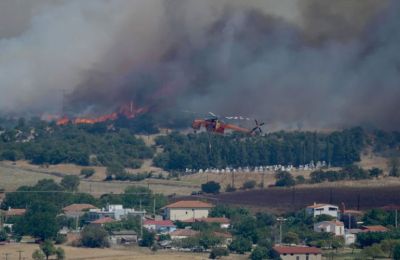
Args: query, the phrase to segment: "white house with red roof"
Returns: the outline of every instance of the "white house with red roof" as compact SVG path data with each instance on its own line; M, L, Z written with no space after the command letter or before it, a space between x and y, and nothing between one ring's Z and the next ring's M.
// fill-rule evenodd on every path
M179 201L168 205L164 207L164 214L166 219L174 221L183 221L191 219L202 218L207 218L211 209L214 208L212 204L200 201L187 200L189 201Z
M334 220L332 221L325 221L319 222L314 224L314 231L319 233L320 232L332 233L337 236L344 236L345 234L344 223L340 221Z
M314 204L307 207L306 209L306 213L315 217L321 215L328 215L333 217L336 218L338 217L339 207L335 205L329 204L320 204L314 203Z
M322 254L321 250L315 247L299 246L284 246L278 245L272 248L275 252L275 253L279 255L282 260L321 260L322 258Z
M172 232L176 230L176 227L171 220L145 220L143 224L143 227L150 231L154 231L158 233L168 233Z

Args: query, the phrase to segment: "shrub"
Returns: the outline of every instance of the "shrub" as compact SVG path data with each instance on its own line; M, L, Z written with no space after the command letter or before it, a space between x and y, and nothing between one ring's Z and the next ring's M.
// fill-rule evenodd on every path
M235 192L236 190L236 188L230 184L229 183L226 187L225 192Z
M256 185L256 181L252 180L251 180L244 182L242 186L242 189L253 189Z
M84 176L85 178L89 178L91 176L95 174L95 169L91 168L83 168L85 169L81 169L80 174Z
M276 181L275 185L278 186L282 187L285 186L293 186L295 185L295 181L293 177L289 172L285 171L281 171L277 173L276 172L275 179L276 177Z
M213 248L210 253L209 258L212 259L216 259L222 256L228 256L229 254L229 252L226 248L216 247L217 248Z
M253 260L260 260L268 258L268 249L264 247L257 246L252 252L250 256L250 259Z
M201 187L202 191L206 193L215 193L213 194L219 193L220 188L220 184L216 182L212 181L209 181L209 182L202 184Z
M106 230L101 227L100 227L93 225L88 225L82 230L81 237L81 244L86 247L94 248L98 247L102 248L107 247L109 246L108 239L108 234Z
M234 239L230 245L229 244L229 249L240 254L244 254L246 252L250 251L252 246L252 242L250 240L243 237L239 237L235 239Z

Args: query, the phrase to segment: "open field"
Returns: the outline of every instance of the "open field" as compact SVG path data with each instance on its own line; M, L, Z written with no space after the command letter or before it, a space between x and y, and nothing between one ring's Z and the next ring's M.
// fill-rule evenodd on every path
M142 259L146 260L155 259L176 260L181 259L183 260L188 259L208 259L208 254L204 253L196 253L174 252L163 251L151 252L149 249L136 247L120 249L108 249L110 248L103 249L81 248L66 246L60 246L66 251L66 259L75 260L95 259L110 260L121 260ZM3 258L7 252L11 254L8 256L8 260L14 260L19 259L18 250L22 250L21 255L21 259L31 259L32 252L40 247L35 244L27 244L11 243L13 244L0 245L0 254ZM244 256L232 255L230 256L222 259L248 259Z
M237 192L233 193L225 193L217 195L205 195L200 197L206 198L215 203L224 203L236 205L243 205L250 207L261 209L267 209L279 212L286 211L292 211L300 209L315 202L320 203L332 203L338 205L345 203L347 209L358 209L363 210L380 207L391 204L395 204L400 205L400 185L395 186L375 187L343 187L339 186L333 187L317 187L273 188Z
M122 193L127 186L147 186L157 193L183 195L189 195L193 191L200 190L200 185L208 181L215 181L221 183L221 191L224 191L227 185L232 183L232 173L198 173L179 177L179 180L173 179L168 180L164 179L149 179L137 182L116 181L104 182L106 176L105 171L105 167L93 167L97 171L94 175L87 179L81 178L81 183L78 191L91 193L96 196L106 193ZM9 162L5 161L0 163L0 188L4 188L7 191L12 191L22 185L34 185L39 179L51 178L59 182L64 175L79 175L80 171L83 167L75 165L69 164L49 165L49 167L43 167L30 164L26 161ZM381 178L377 180L344 181L329 183L322 183L315 185L301 185L300 188L309 188L322 187L327 188L334 187L365 187L400 186L400 178ZM268 171L264 173L252 172L247 173L243 172L234 174L234 183L237 188L242 187L243 183L249 180L255 180L258 185L264 182L264 187L275 183L274 172ZM363 168L368 169L374 167L383 168L387 174L387 159L382 157L368 155L363 153L362 160L359 164ZM162 170L151 165L151 160L145 160L142 169L128 170L133 173L148 171L152 171L157 174L161 172L165 174ZM301 175L307 178L312 171L297 171L295 170L291 172L294 177Z
M10 162L0 162L0 188L2 188L6 191L15 191L19 186L26 185L35 185L40 179L51 178L58 182L61 180L62 176L69 174L79 174L81 167L73 165L61 165L51 166L45 169L35 165L31 165L25 162L17 162L15 165ZM81 183L79 187L79 191L84 192L91 193L96 196L106 193L122 193L127 186L143 186L150 187L155 193L162 193L166 195L172 194L181 195L188 195L194 190L198 190L199 187L189 182L157 179L149 179L138 182L125 182L119 181L105 182L97 178L81 179Z

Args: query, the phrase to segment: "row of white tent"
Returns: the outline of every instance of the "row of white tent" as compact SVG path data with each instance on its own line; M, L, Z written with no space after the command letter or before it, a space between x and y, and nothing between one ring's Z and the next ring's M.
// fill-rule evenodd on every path
M252 172L262 172L289 171L287 172L296 171L304 171L320 169L320 168L327 167L326 161L318 161L315 165L313 161L312 161L308 164L296 166L290 165L279 165L281 164L275 165L260 166L252 167L238 167L236 168L232 167L228 167L220 169L215 168L197 169L192 169L186 168L185 173L220 173L243 172L247 173Z

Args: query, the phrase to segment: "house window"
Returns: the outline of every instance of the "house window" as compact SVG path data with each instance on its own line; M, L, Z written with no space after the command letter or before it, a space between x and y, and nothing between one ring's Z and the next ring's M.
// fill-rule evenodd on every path
M306 260L309 260L309 255L307 253L306 258Z
M186 211L186 215L188 215L188 211Z
M300 260L300 256L296 256L296 260Z
M329 211L337 211L337 208L329 207Z

